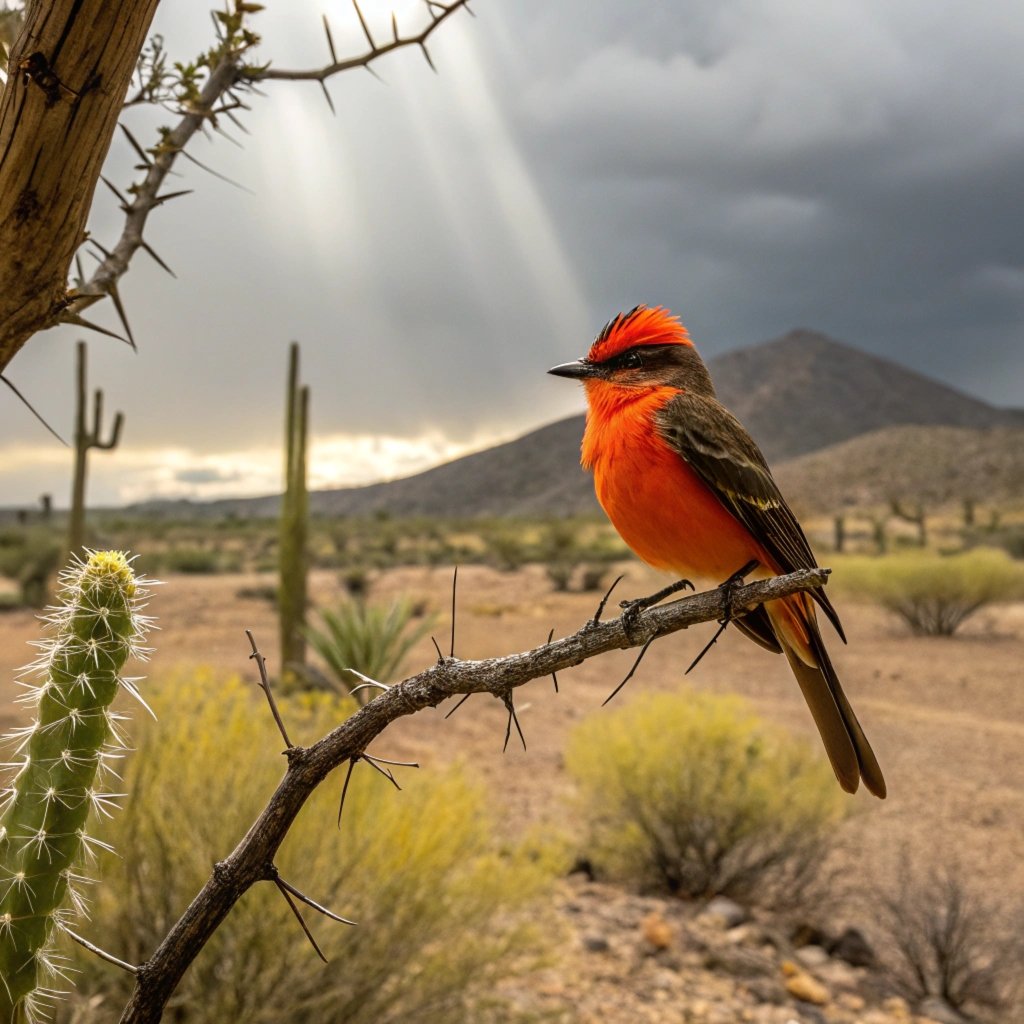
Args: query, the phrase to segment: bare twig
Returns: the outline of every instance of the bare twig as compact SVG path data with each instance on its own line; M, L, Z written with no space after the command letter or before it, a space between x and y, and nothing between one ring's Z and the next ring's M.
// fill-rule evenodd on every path
M67 926L62 924L59 928L74 941L98 957L136 976L139 972L139 968L107 952L76 933Z
M525 683L568 668L612 650L641 646L654 639L699 623L741 614L759 604L825 585L829 570L814 568L726 590L717 588L639 612L628 634L621 618L597 624L590 621L572 635L524 652L482 660L446 659L389 688L312 746L290 749L288 768L275 793L233 852L220 864L146 964L140 967L136 987L121 1017L121 1024L149 1024L158 1020L181 977L245 891L268 876L278 850L299 811L317 786L337 767L349 760L349 772L373 739L397 719L438 704L453 695L487 692L500 697Z
M288 750L292 750L294 746L291 742L282 719L271 688L267 671L265 659L258 648L251 630L246 628L245 632L251 645L252 651L249 658L256 661L260 677L259 686L265 693L273 716Z

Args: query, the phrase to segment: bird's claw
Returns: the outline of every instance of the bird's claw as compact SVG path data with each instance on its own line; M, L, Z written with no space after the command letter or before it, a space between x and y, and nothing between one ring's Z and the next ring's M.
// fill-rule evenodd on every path
M622 611L621 620L624 631L631 643L638 642L636 632L639 618L643 611L657 604L682 590L695 590L694 584L689 580L681 579L649 596L619 602L619 606Z

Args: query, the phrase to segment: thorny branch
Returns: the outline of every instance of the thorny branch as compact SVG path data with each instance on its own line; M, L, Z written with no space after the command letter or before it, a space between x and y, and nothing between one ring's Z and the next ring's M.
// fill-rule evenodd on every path
M567 669L611 650L643 646L655 639L698 623L737 616L763 602L827 584L829 569L812 569L732 588L708 591L645 610L631 619L628 631L621 618L600 622L591 620L573 634L525 652L482 660L446 658L385 691L312 746L289 748L287 772L263 811L233 852L215 866L212 875L149 960L137 968L137 986L121 1017L121 1024L150 1024L160 1020L165 1006L186 969L244 893L257 882L275 877L274 857L297 814L312 792L337 766L365 757L366 748L392 721L436 705L455 695L488 692L500 698L527 682Z
M56 320L96 329L80 319L82 311L106 296L112 299L128 340L133 339L117 286L140 247L165 270L174 273L144 239L144 232L150 213L167 201L188 194L191 190L159 194L179 155L196 162L186 150L194 135L208 126L220 131L218 118L224 116L239 124L232 111L249 109L240 95L254 91L256 83L269 80L314 80L320 82L326 94L325 80L336 74L361 67L372 71L372 64L390 52L407 47L419 47L430 66L434 67L426 45L432 33L452 14L464 7L468 10L468 0L452 0L448 3L426 2L428 18L421 30L412 34L402 34L392 19L392 39L377 44L369 31L357 2L352 0L369 45L364 54L338 61L328 23L324 21L331 61L322 67L308 70L289 70L245 64L244 57L257 38L245 29L223 36L202 88L177 105L182 116L173 128L162 130L160 143L146 150L126 128L121 127L140 160L141 180L131 185L126 196L104 179L118 200L126 219L119 239L111 251L101 247L94 241L90 242L99 250L99 264L86 280L81 268L68 304ZM127 105L140 101L135 97Z

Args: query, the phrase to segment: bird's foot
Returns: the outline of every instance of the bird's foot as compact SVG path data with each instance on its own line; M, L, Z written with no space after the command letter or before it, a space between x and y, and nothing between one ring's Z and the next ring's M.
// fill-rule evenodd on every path
M622 625L627 637L633 643L639 618L643 611L659 603L669 597L683 590L695 590L692 582L686 579L681 579L649 596L620 602Z
M756 560L750 560L719 585L718 589L722 591L724 610L722 618L718 620L718 628L715 634L696 657L687 669L685 675L693 670L717 641L734 617L732 611L732 602L733 592L744 584L745 577L761 564Z

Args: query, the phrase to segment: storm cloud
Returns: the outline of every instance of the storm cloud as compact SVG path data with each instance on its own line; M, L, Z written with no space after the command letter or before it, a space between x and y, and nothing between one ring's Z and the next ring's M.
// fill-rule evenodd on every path
M287 342L302 341L305 379L312 384L315 437L340 467L319 477L344 482L345 438L382 437L376 457L356 459L360 481L416 468L416 463L514 434L580 408L580 396L542 373L549 365L579 354L609 315L640 302L667 304L681 313L702 352L709 356L805 325L893 359L1001 405L1024 405L1024 60L1024 20L1016 3L752 0L691 3L475 0L475 20L461 14L443 28L431 49L438 76L412 51L390 57L379 67L386 85L361 72L332 82L336 118L308 84L275 82L255 103L243 152L216 136L195 155L251 190L242 192L187 165L175 185L197 191L155 214L148 239L179 275L175 282L140 255L121 288L141 352L99 339L91 342L91 378L106 389L107 407L124 409L132 467L169 447L205 458L246 450L273 452L279 435ZM258 18L266 40L259 55L282 66L310 65L325 56L318 14L329 11L339 49L359 51L361 36L348 6L274 3ZM64 328L32 340L9 372L59 430L69 433L73 338ZM209 23L201 3L165 3L156 23L173 52L205 46ZM39 489L66 487L45 458L36 477L8 476L4 503L33 500ZM0 425L20 447L50 444L9 399ZM120 227L112 198L98 193L93 231L107 245ZM98 499L140 492L97 461ZM131 180L132 153L118 141L105 173L121 185ZM216 474L189 475L179 463L174 480L215 495ZM172 115L132 114L141 137ZM373 24L386 31L386 4L366 4ZM419 8L399 3L399 23L413 24Z

